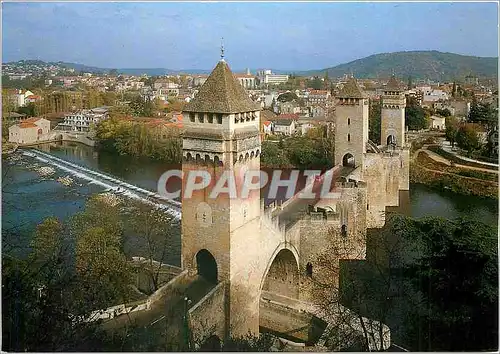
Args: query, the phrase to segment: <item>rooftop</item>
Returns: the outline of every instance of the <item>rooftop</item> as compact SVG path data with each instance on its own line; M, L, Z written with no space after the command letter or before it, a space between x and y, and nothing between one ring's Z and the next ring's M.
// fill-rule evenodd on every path
M221 59L208 78L199 90L198 94L185 106L184 111L189 112L222 113L236 113L260 110L260 106L249 98L247 93L235 77L225 61Z
M403 91L401 83L398 81L394 75L393 74L385 87L386 90L395 91Z
M366 95L360 87L355 78L351 76L348 80L343 86L342 90L340 92L337 97L342 98L364 98L368 97Z

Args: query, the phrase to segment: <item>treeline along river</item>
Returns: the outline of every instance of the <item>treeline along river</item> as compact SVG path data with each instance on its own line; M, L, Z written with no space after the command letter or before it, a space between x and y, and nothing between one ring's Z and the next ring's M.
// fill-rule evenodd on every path
M74 183L62 183L60 177L68 176L68 173L24 155L21 150L2 159L2 189L3 193L2 204L2 230L4 245L27 246L32 236L35 226L47 217L54 216L64 220L82 209L88 197L93 194L103 192L105 188L70 175ZM135 159L104 152L97 152L94 148L77 143L61 142L40 145L38 148L60 158L103 172L113 175L125 181L152 191L157 191L157 184L160 177L166 170L179 169L181 165L172 165L156 161ZM498 205L496 201L478 197L458 195L450 191L436 191L422 185L412 184L409 192L402 192L400 196L400 206L389 210L414 217L435 216L450 218L462 216L474 218L484 223L497 227L498 219ZM180 180L172 179L173 186L167 186L169 191L180 188ZM172 249L170 253L180 255L180 242L176 242L176 249ZM166 261L178 260L179 256L171 256Z

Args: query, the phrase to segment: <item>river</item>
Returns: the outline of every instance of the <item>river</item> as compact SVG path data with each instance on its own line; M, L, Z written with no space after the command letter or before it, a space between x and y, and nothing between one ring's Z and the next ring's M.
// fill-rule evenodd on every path
M2 235L4 251L8 251L10 247L27 247L35 226L48 216L55 216L63 221L83 208L86 200L90 195L104 191L102 187L74 178L75 182L69 187L57 181L58 177L64 177L68 173L56 169L52 175L45 177L35 170L45 165L18 152L2 160ZM422 185L410 185L410 191L401 193L399 207L390 210L414 217L437 216L452 218L461 216L472 217L484 223L497 227L498 219L498 201L476 197L459 195L449 191L437 191ZM157 181L164 172L173 168L180 168L165 163L148 161L102 152L98 153L91 147L76 143L63 142L40 145L40 148L56 156L114 175L131 183L153 191L157 190ZM180 253L180 249L175 249L174 253Z

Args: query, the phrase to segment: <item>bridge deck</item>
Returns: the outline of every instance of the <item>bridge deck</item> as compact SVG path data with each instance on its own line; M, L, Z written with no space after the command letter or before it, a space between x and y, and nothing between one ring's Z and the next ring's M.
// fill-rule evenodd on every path
M279 217L279 223L287 228L291 226L300 219L301 215L306 212L309 205L314 206L322 199L321 197L323 186L325 182L325 176L328 172L333 174L331 181L331 184L328 190L331 193L334 189L334 183L340 181L348 176L356 169L352 167L342 166L336 166L324 174L323 174L320 180L315 181L312 188L312 193L316 196L313 198L299 198L298 196L301 191L294 196L294 200L288 202L284 208L275 215Z
M303 303L296 299L289 298L278 294L263 291L261 296L260 309L260 326L262 331L273 333L281 337L292 341L313 344L317 342L326 328L327 324L323 321L305 310Z
M103 324L103 328L111 333L120 333L125 336L128 330L129 332L131 327L135 327L135 330L144 332L147 338L141 338L145 344L154 338L156 347L160 346L164 347L166 351L180 351L186 349L186 337L184 317L188 309L195 305L199 301L216 286L198 275L189 279L187 283L166 294L161 300L153 304L150 310L135 312L119 316L109 320ZM190 303L186 306L184 299L186 297L190 298Z

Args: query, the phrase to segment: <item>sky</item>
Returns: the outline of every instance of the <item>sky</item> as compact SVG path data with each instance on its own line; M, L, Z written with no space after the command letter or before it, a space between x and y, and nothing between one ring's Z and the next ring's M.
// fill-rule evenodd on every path
M418 50L435 50L475 56L498 56L498 3L475 2L421 3L397 2L393 3L361 2L312 3L242 2L183 3L179 2L60 2L8 3L2 2L2 62L30 59L71 62L106 68L166 68L174 70L187 69L213 69L220 57L221 36L224 38L225 57L232 68L266 68L286 70L321 69L379 53Z

